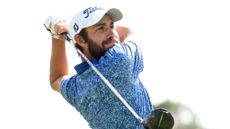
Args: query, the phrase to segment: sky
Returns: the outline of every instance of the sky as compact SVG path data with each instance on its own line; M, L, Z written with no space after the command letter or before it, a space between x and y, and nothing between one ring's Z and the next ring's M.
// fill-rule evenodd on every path
M153 103L158 103L165 100L169 100L182 103L194 111L199 117L200 122L208 129L224 129L229 128L228 121L230 113L230 105L228 99L230 96L228 88L230 84L230 3L225 0L195 0L191 1L179 0L163 0L159 1L135 0L137 1L123 0L104 0L103 2L118 8L123 12L124 16L123 20L117 23L129 26L133 29L142 47L145 68L143 72L140 76L148 91ZM66 128L70 129L83 128L88 128L87 124L77 111L65 101L61 95L51 89L49 85L49 64L51 45L50 35L45 29L43 25L46 17L50 15L63 19L70 20L76 9L85 3L93 1L93 0L67 0L63 1L57 0L42 1L26 0L8 0L0 3L1 29L0 56L1 60L0 67L1 74L0 107L0 128L9 129L20 128L29 129L52 128L61 129ZM72 46L68 45L68 54L72 59L69 64L72 68L79 61Z

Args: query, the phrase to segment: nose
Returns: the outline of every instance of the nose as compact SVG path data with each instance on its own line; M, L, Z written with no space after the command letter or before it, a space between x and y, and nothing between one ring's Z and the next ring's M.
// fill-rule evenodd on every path
M115 29L113 28L108 27L106 31L106 35L108 39L109 38L114 37L115 33Z

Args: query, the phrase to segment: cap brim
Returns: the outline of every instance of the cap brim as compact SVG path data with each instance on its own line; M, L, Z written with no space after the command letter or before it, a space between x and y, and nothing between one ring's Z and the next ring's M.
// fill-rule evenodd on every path
M123 16L120 10L116 9L117 8L112 8L108 10L106 14L107 15L111 18L113 22L115 22L121 20Z

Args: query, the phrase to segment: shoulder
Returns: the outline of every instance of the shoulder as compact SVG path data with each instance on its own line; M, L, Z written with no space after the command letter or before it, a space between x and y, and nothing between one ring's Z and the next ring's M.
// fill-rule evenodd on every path
M121 43L115 45L110 51L124 51L128 49L128 48L132 50L134 50L138 48L139 48L139 43L136 41L132 40L128 40L126 41L125 41Z
M117 66L115 67L120 66L124 67L125 65L129 66L131 63L131 62L135 61L136 58L134 57L141 55L138 44L134 42L130 41L125 41L127 42L117 44L112 48L107 51L103 57L102 56L98 63L103 65L104 66L108 66L110 67Z
M104 58L124 58L128 56L132 56L135 52L136 55L138 51L138 53L140 52L140 48L138 43L134 41L124 41L126 42L116 44L116 45L107 51L103 57Z
M133 40L128 40L124 42L119 44L118 46L118 48L120 44L120 49L122 50L127 54L133 53L140 52L140 47L138 42Z

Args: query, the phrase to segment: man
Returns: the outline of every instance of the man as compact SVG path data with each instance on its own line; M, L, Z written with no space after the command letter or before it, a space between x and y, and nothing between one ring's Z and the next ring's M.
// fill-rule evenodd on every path
M144 117L153 111L149 95L138 77L139 73L143 70L143 63L141 51L138 44L129 40L131 33L129 29L125 27L119 27L115 26L115 22L120 20L122 18L122 14L118 9L112 8L107 10L98 6L92 6L84 9L75 15L69 27L65 21L57 21L48 28L53 32L52 45L52 49L50 69L50 83L53 89L61 93L66 100L81 113L81 114L89 124L92 129L143 129L142 125L121 102L101 80L83 58L83 62L75 66L77 74L69 77L67 59L65 48L65 42L64 38L61 34L68 32L77 44L74 45L84 53L84 54L93 64L109 81L121 95L137 113L140 117Z

